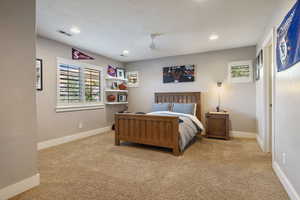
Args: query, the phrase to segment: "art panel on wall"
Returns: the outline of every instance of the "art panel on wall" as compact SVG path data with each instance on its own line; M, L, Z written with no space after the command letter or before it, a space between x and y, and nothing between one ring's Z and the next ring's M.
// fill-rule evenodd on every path
M36 59L36 90L41 91L43 90L43 60L41 59Z
M139 72L137 71L131 71L126 73L127 75L128 83L128 87L139 87Z
M248 61L244 61L232 62L228 64L229 69L228 70L228 80L232 83L248 83L253 81L253 70L252 61L250 60Z
M191 82L195 81L195 65L185 65L181 66L163 67L163 83L174 83L187 82Z
M277 58L277 71L280 72L285 70L291 67L300 61L300 4L299 0L297 2L289 12L277 30L277 44L276 48Z

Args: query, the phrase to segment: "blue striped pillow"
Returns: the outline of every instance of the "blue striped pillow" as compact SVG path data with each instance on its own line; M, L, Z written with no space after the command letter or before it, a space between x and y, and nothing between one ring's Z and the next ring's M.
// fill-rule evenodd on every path
M196 104L186 104L174 103L173 106L173 112L182 113L186 114L195 115L196 113Z
M152 112L161 111L169 111L169 103L161 103L159 104L153 104L152 107Z

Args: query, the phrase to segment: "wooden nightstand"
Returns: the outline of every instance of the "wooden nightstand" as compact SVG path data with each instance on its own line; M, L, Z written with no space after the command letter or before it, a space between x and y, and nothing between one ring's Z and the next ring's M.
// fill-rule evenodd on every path
M206 114L206 137L213 138L217 138L226 139L226 140L230 139L229 132L229 113L221 112L210 112Z

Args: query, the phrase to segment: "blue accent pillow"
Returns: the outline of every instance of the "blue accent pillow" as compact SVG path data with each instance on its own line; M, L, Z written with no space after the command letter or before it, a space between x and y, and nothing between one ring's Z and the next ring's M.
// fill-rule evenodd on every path
M173 112L182 113L186 114L195 115L196 113L196 104L186 104L174 103L173 106Z
M152 112L161 111L169 111L169 103L161 103L159 104L153 104L152 107Z

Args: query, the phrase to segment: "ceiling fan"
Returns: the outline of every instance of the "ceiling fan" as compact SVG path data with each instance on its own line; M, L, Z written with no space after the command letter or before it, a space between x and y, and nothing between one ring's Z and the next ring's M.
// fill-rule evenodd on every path
M151 39L151 43L149 47L151 50L156 50L157 48L157 47L154 41L155 39L156 38L164 34L162 33L153 33L151 34L150 35Z

